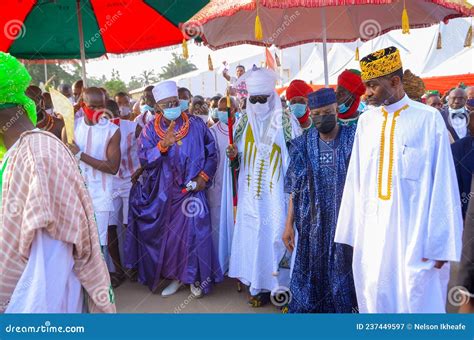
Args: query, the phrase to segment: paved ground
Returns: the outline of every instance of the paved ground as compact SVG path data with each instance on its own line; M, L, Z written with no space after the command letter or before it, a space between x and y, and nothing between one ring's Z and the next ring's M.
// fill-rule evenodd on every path
M115 290L117 308L117 312L122 313L278 313L279 311L276 307L270 304L261 308L252 308L247 303L247 294L244 289L242 293L237 292L237 284L235 280L227 278L225 281L215 286L210 294L198 299L194 298L191 294L188 286L183 286L175 295L165 298L161 297L160 293L169 281L164 281L157 294L152 294L147 287L137 282L133 283L128 281L124 282L120 287Z
M241 293L237 292L237 280L226 278L225 281L215 286L210 294L198 299L194 298L191 294L188 286L183 286L175 295L165 298L161 297L160 293L170 281L163 281L156 294L152 294L147 287L135 282L125 281L120 287L115 290L117 308L117 312L122 313L280 313L279 309L270 304L260 308L252 308L247 303L247 294L244 289ZM451 277L456 279L458 266L454 264L451 269ZM447 308L448 313L456 313L458 308L453 306L448 303ZM455 285L455 280L451 280L449 288Z

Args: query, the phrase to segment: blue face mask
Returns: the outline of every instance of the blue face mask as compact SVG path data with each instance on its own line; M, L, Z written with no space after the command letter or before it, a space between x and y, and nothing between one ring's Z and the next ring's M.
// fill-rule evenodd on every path
M209 111L209 116L213 119L217 119L218 117L218 109L216 108L210 108Z
M149 112L154 113L154 108L150 106L145 104L146 105L141 105L140 108L140 112L143 114L148 111L151 111Z
M363 112L367 110L367 105L362 101L361 101L358 108L358 112L362 113Z
M181 106L177 106L177 107L163 109L164 113L163 113L165 118L172 121L176 120L177 118L181 116L182 111L181 110Z
M219 111L217 112L219 121L225 124L229 123L228 122L228 115L226 111Z
M187 100L181 100L180 98L179 102L180 102L181 111L183 112L188 110L189 108L189 101Z
M296 118L300 118L304 116L306 112L306 104L302 104L298 103L296 104L291 104L290 103L289 108L291 112Z
M346 113L349 109L351 107L346 106L346 104L344 103L339 105L338 106L338 112L341 113Z

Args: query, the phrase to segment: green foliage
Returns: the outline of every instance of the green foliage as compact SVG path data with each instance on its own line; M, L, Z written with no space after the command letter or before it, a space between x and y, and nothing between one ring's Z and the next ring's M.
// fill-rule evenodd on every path
M184 74L197 69L195 65L191 63L181 55L177 53L172 53L172 59L166 66L162 67L162 71L159 74L160 79L168 79L179 75Z

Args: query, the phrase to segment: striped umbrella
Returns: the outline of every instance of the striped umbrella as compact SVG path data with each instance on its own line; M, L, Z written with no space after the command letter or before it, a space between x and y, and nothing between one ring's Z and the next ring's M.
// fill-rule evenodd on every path
M473 15L472 6L464 0L301 0L213 0L184 24L188 30L191 28L203 43L212 49L217 49L240 44L251 44L265 46L273 45L282 48L313 42L323 42L324 51L326 51L326 42L346 42L358 40L366 41L394 29L402 28L404 33L408 33L410 28L426 27L453 18ZM325 68L327 71L327 53L325 52ZM326 85L328 81L326 73Z
M208 0L184 0L180 1L170 0L1 0L0 5L0 26L4 30L0 34L0 49L22 59L82 59L83 67L83 78L85 78L85 59L98 57L108 53L118 54L143 51L182 43L187 36L183 36L178 24L186 21L206 4Z

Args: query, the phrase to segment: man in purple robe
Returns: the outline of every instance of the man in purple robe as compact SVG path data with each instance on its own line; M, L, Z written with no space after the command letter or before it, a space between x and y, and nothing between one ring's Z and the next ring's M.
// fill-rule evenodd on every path
M217 166L217 153L214 139L206 125L200 118L182 113L178 97L178 91L175 81L164 81L154 87L153 92L156 102L156 119L145 126L139 141L139 156L143 171L140 178L132 187L130 201L130 211L125 248L125 263L127 267L137 269L139 281L149 287L154 292L162 278L174 280L163 290L162 297L175 294L181 285L190 283L191 293L197 297L209 292L212 284L222 280L222 275L212 242L212 233L209 207L205 192L215 174Z

